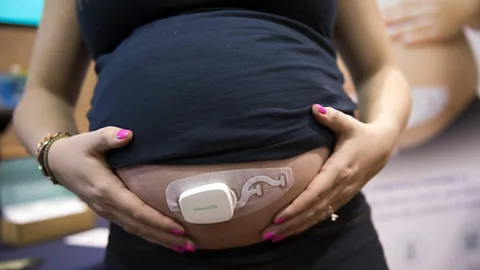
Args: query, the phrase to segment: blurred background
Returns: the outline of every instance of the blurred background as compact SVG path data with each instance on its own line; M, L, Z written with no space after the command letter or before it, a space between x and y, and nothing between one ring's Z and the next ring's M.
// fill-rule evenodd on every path
M372 207L374 220L392 270L480 270L480 89L478 80L480 57L480 33L469 28L463 19L462 9L457 7L465 1L453 0L420 0L416 1L378 0L400 66L411 84L413 96L413 112L407 128L398 143L398 149L387 166L364 190ZM17 140L9 124L12 112L21 96L28 71L28 64L43 6L43 0L0 0L0 253L0 269L26 269L31 266L40 269L99 269L108 235L107 223L95 217L84 204L63 188L54 186L43 178L34 159L28 156ZM77 106L76 119L80 131L87 131L88 123L85 117L96 80L94 72L90 69ZM346 77L345 89L355 101L357 93L340 58L339 63Z

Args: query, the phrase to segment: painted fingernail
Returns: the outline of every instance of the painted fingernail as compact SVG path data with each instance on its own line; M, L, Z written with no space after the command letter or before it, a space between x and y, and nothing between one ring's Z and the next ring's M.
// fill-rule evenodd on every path
M185 252L184 248L180 247L172 247L171 249L175 252L180 253L184 253Z
M196 248L193 244L187 244L183 247L186 251L191 252L195 252Z
M283 240L284 239L286 238L283 236L276 236L278 237L273 237L272 240L273 243L275 243Z
M274 224L280 224L284 222L285 222L286 219L282 217L283 218L279 218L274 221Z
M129 134L130 132L131 134L131 130L121 129L123 130L119 130L116 135L116 138L119 139L125 139Z
M264 234L263 237L264 240L269 240L273 238L274 236L275 238L275 234L272 232L268 232Z
M327 113L326 108L321 105L317 104L316 105L316 106L319 112L324 115Z
M184 234L184 231L178 229L175 229L171 230L171 232L172 234L180 236Z

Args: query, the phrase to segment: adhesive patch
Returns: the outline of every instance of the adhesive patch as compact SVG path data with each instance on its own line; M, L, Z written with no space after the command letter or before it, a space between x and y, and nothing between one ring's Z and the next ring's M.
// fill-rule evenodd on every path
M215 172L197 175L173 181L167 186L166 191L167 204L170 210L178 216L183 218L179 204L179 199L181 194L189 190L210 184L223 183L229 187L238 199L235 205L235 210L232 219L240 217L257 211L267 206L283 196L292 187L294 182L293 171L289 168L263 168L261 169L254 169L234 170Z
M439 115L445 108L450 98L449 93L447 87L441 86L412 86L412 111L407 126L409 128L421 125L428 122Z

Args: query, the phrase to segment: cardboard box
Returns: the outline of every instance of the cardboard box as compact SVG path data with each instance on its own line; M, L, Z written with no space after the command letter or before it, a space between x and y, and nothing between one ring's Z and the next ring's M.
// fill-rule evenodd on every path
M3 243L16 246L37 243L43 241L63 237L75 233L87 230L94 228L96 217L86 204L76 198L70 197L60 197L49 199L40 200L32 202L9 205L3 207L3 214L0 231L1 231L0 239Z

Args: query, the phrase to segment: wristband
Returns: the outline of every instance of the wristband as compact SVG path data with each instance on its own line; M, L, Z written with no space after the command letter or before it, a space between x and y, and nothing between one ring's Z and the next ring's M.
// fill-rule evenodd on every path
M45 177L49 179L54 185L60 184L53 176L48 165L48 155L51 145L56 141L60 139L70 137L69 133L63 132L57 132L53 133L50 133L40 141L37 146L36 154L36 158L39 165L39 169Z

